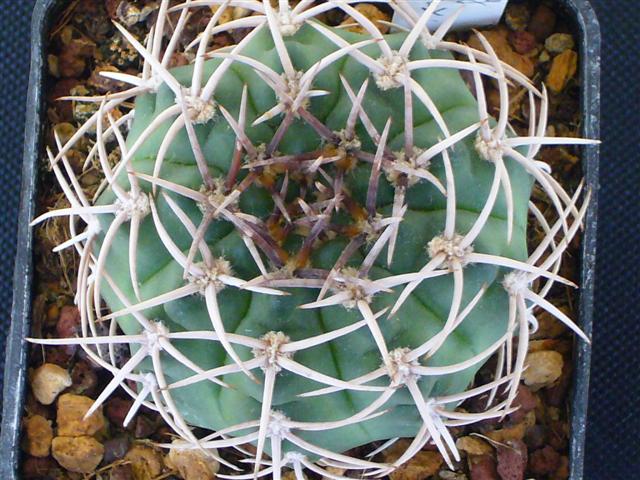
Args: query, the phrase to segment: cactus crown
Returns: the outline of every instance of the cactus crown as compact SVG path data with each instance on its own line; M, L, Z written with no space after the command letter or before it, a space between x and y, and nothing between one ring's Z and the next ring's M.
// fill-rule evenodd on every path
M400 2L389 2L412 28L386 36L348 0L319 3L224 0L194 1L172 7L164 0L145 46L119 25L122 35L139 51L145 62L141 76L105 73L132 86L104 97L73 99L98 103L97 111L55 155L49 151L52 168L70 202L70 208L47 213L35 221L68 214L73 238L60 247L74 246L81 255L77 300L83 323L83 338L76 340L97 363L112 371L115 377L95 402L96 409L119 384L136 399L129 419L141 404L158 411L189 448L238 448L250 442L256 446L254 474L280 477L281 467L291 466L300 477L303 468L332 477L322 466L337 466L383 476L432 441L448 462L459 457L448 428L509 414L524 364L534 305L546 309L582 336L575 324L544 298L554 282L568 282L557 275L564 250L578 230L588 202L579 207L580 190L570 197L536 158L541 145L589 141L545 137L547 96L517 71L500 62L486 40L484 52L443 40L450 21L433 33L425 27L438 2L419 17ZM97 140L91 155L100 161L106 180L94 200L85 197L65 154L92 128ZM214 13L204 31L186 50L195 52L191 66L167 69L191 10L214 6ZM390 465L346 453L354 447L403 436L415 438L406 453ZM509 83L525 88L530 98L530 132L519 136L508 125ZM334 7L343 10L365 33L357 34L325 26L318 18ZM528 199L535 180L555 205L557 219L550 224ZM502 107L498 119L488 117L483 80L498 82ZM485 385L472 385L475 373L492 353L500 355L495 378ZM244 29L249 32L233 47L208 51L212 35ZM461 401L489 392L487 411L473 414L455 410ZM539 246L525 244L529 210L547 234ZM132 357L123 365L117 363L111 345L129 343ZM135 109L117 119L113 112L135 98ZM248 14L222 23L225 13L238 6ZM202 439L195 434L193 426L214 430ZM471 88L461 78L462 70L471 74ZM107 160L114 151L120 156L115 167ZM97 324L109 324L107 334ZM104 299L112 313L102 310Z

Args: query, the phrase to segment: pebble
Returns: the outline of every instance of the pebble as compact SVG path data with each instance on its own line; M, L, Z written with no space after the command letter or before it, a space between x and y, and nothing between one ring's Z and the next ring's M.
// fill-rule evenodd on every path
M441 470L438 475L438 477L442 480L468 480L468 476L467 475L463 473L455 472L448 470Z
M85 361L78 361L74 366L71 373L73 383L70 390L74 393L78 394L91 395L95 394L98 378L96 371Z
M151 436L157 429L158 424L152 419L144 415L137 415L135 422L134 434L136 438L145 438Z
M529 32L525 31L519 31L515 32L511 32L509 36L510 43L516 52L520 54L527 54L535 48L537 43L534 35Z
M554 450L551 446L548 445L533 452L529 459L529 468L531 472L537 475L548 475L554 473L560 466L560 454Z
M527 357L528 368L523 372L523 378L526 385L530 387L534 391L541 388L549 386L555 382L561 375L564 362L562 355L555 351L541 351L530 353Z
M44 405L48 405L52 404L61 392L68 387L72 385L72 380L70 375L67 370L57 365L49 363L45 363L34 371L30 382L33 393L37 400Z
M165 463L168 468L175 470L182 479L187 480L214 480L220 467L219 462L212 457L207 455L202 450L186 450L172 447L165 459ZM172 445L177 446L185 443L180 440L173 440ZM217 456L217 450L210 452Z
M105 407L105 415L117 428L124 428L123 424L126 417L133 404L133 400L126 399L119 397L114 397L107 401Z
M64 436L60 436L53 439L52 444L52 455L59 464L64 468L72 472L89 474L93 473L103 458L104 449L103 445L93 438L89 436L68 437Z
M391 20L388 14L384 12L374 5L364 3L360 3L354 8L375 24L378 29L384 34L388 32L390 28L389 25L381 22L387 22ZM351 17L346 17L341 25L347 25L357 23L358 25L348 28L349 31L360 33L367 33L366 29Z
M438 472L443 463L443 459L440 453L433 451L420 451L410 460L391 473L389 476L391 480L421 480L434 475Z
M109 480L134 480L134 476L132 467L128 464L122 464L116 466L110 470L109 475Z
M115 461L124 458L129 448L130 444L129 438L126 436L118 436L110 439L104 442L104 462L107 464L113 463Z
M566 86L569 80L573 78L577 72L578 56L576 52L572 50L565 50L564 52L556 56L553 60L551 68L545 82L549 89L556 93L562 92Z
M547 38L545 42L545 49L551 53L558 54L570 49L573 49L575 45L574 39L572 35L563 33L555 33Z
M54 471L58 468L54 460L50 457L43 458L35 457L27 457L22 464L21 472L22 476L21 478L26 479L40 480L44 478L53 478Z
M493 449L490 444L480 438L473 436L467 436L459 438L456 442L456 446L458 450L466 452L469 455L489 455L493 453Z
M481 456L471 456L468 463L470 472L471 480L499 480L498 474L496 468L496 462L493 456L489 455L483 455Z
M53 437L53 430L50 421L39 415L32 415L24 420L25 435L23 439L23 449L30 455L37 457L46 457L49 455L51 444Z
M553 9L543 4L542 4L537 7L532 16L527 30L532 33L540 43L542 42L554 32L556 24L557 18L556 14Z
M509 34L509 30L505 28L496 28L498 29L484 31L480 32L494 49L497 55L501 60L515 68L528 77L532 77L534 73L534 64L531 59L516 52L511 46L508 39ZM469 41L469 46L480 51L485 51L477 35L473 35Z
M510 29L514 31L523 31L527 28L531 15L528 5L524 4L511 4L506 9L504 18L505 22Z
M133 478L136 480L151 480L158 476L162 473L163 465L163 461L161 453L153 448L145 445L141 445L134 445L124 457L126 461L130 462L133 473Z
M524 440L527 445L530 449L534 449L539 448L545 445L546 439L546 427L542 425L535 425L530 428L526 432Z
M497 471L501 480L523 480L527 464L527 446L521 441L517 440L507 441L506 446L497 446Z
M101 406L91 415L85 419L84 417L95 401L89 397L72 394L65 394L60 397L57 407L57 417L58 435L63 436L69 436L94 435L105 427L105 421Z

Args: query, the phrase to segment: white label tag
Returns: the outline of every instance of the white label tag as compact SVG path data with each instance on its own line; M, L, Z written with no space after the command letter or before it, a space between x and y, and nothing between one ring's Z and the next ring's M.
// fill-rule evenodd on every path
M508 0L442 0L435 10L428 23L429 30L433 32L442 22L461 8L461 12L454 23L452 29L462 29L496 24L500 19L505 9ZM420 15L432 4L434 0L398 0L399 2L412 8ZM392 21L398 25L407 26L406 20L396 12Z

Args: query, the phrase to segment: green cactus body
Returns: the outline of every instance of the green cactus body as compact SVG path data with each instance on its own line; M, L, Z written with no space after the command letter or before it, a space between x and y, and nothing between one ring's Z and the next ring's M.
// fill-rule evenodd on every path
M288 289L288 296L274 296L228 287L218 291L219 307L226 331L258 339L269 332L284 332L293 342L340 328L362 320L359 310L336 306L306 311L297 307L316 300L317 289ZM501 284L505 271L493 265L474 264L465 266L462 308L486 285L485 295L433 356L421 359L422 365L441 366L462 362L487 349L507 332L508 295ZM172 390L173 399L188 423L216 430L260 418L262 387L240 372L219 378L233 388L225 388L208 381ZM417 271L430 260L425 246L444 231L446 198L433 184L423 181L407 188L408 210L400 224L397 249L390 268L382 254L369 273L370 280ZM418 347L442 329L449 313L453 292L451 274L423 281L393 317L382 316L377 320L389 349ZM326 386L284 370L277 375L272 409L295 421L314 422L341 420L356 414L376 399L380 392L342 391L308 398L299 395ZM299 436L318 446L340 452L380 439L415 436L423 422L409 392L400 390L383 406L384 414L360 423L333 430L300 432ZM507 208L502 190L486 224L473 244L474 251L520 260L527 259L526 228L532 178L514 162L505 160L512 188L514 204L514 228L512 242L507 241ZM342 380L351 380L379 368L383 361L366 325L349 334L295 354L295 361L317 371ZM449 149L457 196L456 231L462 235L470 229L486 202L496 167L478 155L473 134ZM244 84L249 88L247 135L255 146L270 142L283 116L253 127L253 120L277 104L275 94L250 65L235 63L220 81L213 98L237 119ZM430 96L453 134L479 121L477 103L456 69L433 68L414 71L412 76ZM331 93L312 99L308 109L334 133L344 129L352 104L340 81L341 74L356 92L372 73L348 55L320 73L312 86ZM138 273L141 301L184 286L183 269L165 249L149 215L142 222L138 242ZM371 80L362 105L380 133L390 117L389 147L395 152L403 150L403 88L382 90ZM218 219L209 226L205 238L214 256L227 259L235 276L247 280L261 275L237 230L227 221ZM219 112L211 121L194 126L213 177L225 178L231 163L237 135ZM144 311L146 317L163 323L171 332L212 330L203 295L196 294ZM159 177L198 191L203 182L184 128L168 149ZM177 203L197 227L203 215L196 202L159 187L154 196L159 218L175 243L186 254L193 239L167 203L163 192ZM338 47L308 25L284 40L296 70L305 71ZM105 265L109 276L131 303L136 301L129 274L129 229L126 225L117 232ZM175 103L175 94L164 84L156 93L137 97L135 119L126 142L130 147L155 117ZM172 343L204 371L232 363L221 344L202 340L177 340ZM327 147L316 131L299 118L292 123L277 149L281 155L316 151ZM418 385L426 397L459 393L470 387L479 364L458 373L421 378ZM351 238L347 233L322 236L315 245L306 268L330 270ZM275 211L268 189L255 184L239 197L238 210L265 220ZM136 153L130 163L135 171L150 174L163 139L174 118L164 122ZM441 131L425 107L417 102L414 107L415 145L423 150L442 139ZM265 28L241 52L278 72L283 72L269 31ZM371 164L357 161L354 168L345 169L345 188L357 205L365 205ZM390 216L395 190L383 171L377 197L377 214ZM168 384L178 381L194 373L164 352L159 355ZM280 245L294 259L307 232L293 229ZM370 306L375 313L394 304L402 288L374 296ZM450 58L448 53L429 51L418 42L410 54L411 59ZM285 171L269 168L258 173L260 182L281 185ZM294 204L305 178L292 174L286 204ZM358 224L345 208L331 220L351 231ZM376 146L359 122L356 130L364 151L376 153ZM138 333L141 328L131 315L118 320L126 335ZM102 287L109 307L114 311L125 307L107 284ZM429 169L443 184L446 180L442 157L434 158ZM193 66L172 70L176 78L188 88ZM371 243L364 244L348 263L357 269ZM205 64L205 81L215 71L223 59L209 59ZM252 348L235 345L236 352L245 361L253 358ZM399 48L405 34L385 36L391 48ZM339 35L353 44L366 36L340 31ZM373 58L379 58L379 46L372 44L361 49ZM108 189L98 203L112 203L115 195ZM325 169L332 175L343 166L333 164ZM103 217L103 232L114 219ZM141 180L143 188L150 193L152 184ZM141 369L153 369L149 358ZM386 385L382 378L371 384Z

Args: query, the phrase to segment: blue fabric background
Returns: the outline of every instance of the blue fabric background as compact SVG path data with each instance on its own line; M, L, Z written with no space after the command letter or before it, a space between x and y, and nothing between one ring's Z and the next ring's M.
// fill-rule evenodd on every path
M640 407L640 319L637 308L640 303L640 244L640 211L640 103L631 99L638 94L639 73L640 19L635 0L592 0L598 14L604 34L603 52L601 182L597 263L596 302L591 391L589 411L585 479L590 480L640 478ZM15 234L20 185L25 99L28 80L30 21L34 0L0 0L0 247L0 341L4 344L3 332L8 330L12 297L11 283L15 248ZM0 355L0 384L4 366Z

